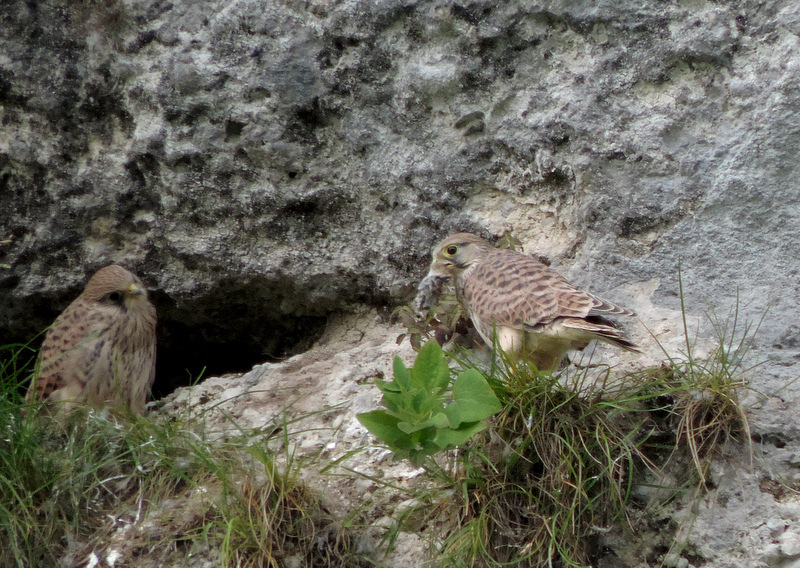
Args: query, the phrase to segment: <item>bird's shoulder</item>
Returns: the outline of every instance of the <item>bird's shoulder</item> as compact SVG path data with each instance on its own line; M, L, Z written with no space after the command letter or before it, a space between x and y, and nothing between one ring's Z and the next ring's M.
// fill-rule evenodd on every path
M508 249L497 249L482 259L471 273L465 283L465 287L479 287L491 291L492 295L519 294L547 295L554 286L560 286L569 285L565 279L539 259Z

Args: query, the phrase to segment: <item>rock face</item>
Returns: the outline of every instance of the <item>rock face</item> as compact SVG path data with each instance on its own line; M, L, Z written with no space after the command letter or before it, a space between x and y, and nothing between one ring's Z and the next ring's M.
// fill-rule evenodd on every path
M0 236L0 265L0 331L0 343L24 340L51 322L96 268L115 260L137 272L152 290L160 320L158 392L166 392L206 365L213 372L247 369L254 363L304 349L320 336L329 315L362 303L383 309L408 301L426 266L431 245L450 231L470 230L496 236L508 231L578 284L638 311L643 321L669 349L680 346L679 263L690 317L712 310L723 319L738 304L740 321L758 321L769 307L758 334L758 357L769 360L750 377L753 388L772 397L754 409L753 428L772 470L795 481L798 438L796 414L800 345L795 303L800 287L800 193L797 186L800 145L800 9L794 1L658 2L509 1L441 2L406 0L367 1L7 0L0 5ZM746 487L760 497L728 499L729 525L699 524L710 538L696 540L707 566L765 566L794 559L793 539L770 533L729 557L741 534L755 535L755 518L777 518L796 524L800 509L793 497L763 494L767 473L748 472ZM650 337L642 327L635 332L643 344ZM651 361L661 356L651 340ZM699 329L701 345L712 332Z

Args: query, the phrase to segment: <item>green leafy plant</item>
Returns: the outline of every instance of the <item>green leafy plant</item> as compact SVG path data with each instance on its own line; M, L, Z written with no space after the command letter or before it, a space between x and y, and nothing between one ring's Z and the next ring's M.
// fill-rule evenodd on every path
M377 381L377 385L383 393L382 403L387 408L359 414L358 419L366 428L385 443L399 456L418 464L427 456L461 445L486 426L484 420L503 409L502 405L483 375L473 368L461 371L451 385L449 368L443 351L436 341L430 341L421 348L413 366L409 370L398 356L394 361L394 380L390 382Z

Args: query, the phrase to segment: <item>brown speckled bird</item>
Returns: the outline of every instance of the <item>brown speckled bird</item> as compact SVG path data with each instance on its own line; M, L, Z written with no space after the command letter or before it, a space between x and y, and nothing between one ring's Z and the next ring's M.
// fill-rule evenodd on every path
M496 248L480 237L466 232L447 237L432 250L433 260L428 274L418 286L424 303L430 303L440 289L444 280L452 280L459 301L485 343L491 347L494 331L499 346L507 353L530 360L541 370L556 369L569 349L584 349L591 340L598 339L628 350L638 351L637 346L622 336L621 331L605 316L614 315L635 316L632 312L577 289L563 277L535 258L508 249Z
M81 295L66 308L46 334L39 357L36 374L28 391L27 398L53 402L65 401L128 408L136 414L143 414L147 396L154 379L155 369L155 338L156 314L154 306L149 302L146 289L138 277L119 265L111 265L101 269L90 279Z

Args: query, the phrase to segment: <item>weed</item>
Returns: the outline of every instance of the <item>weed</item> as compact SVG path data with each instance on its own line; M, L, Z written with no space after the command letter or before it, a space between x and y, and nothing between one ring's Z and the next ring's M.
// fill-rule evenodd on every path
M637 471L644 466L652 466L642 450L648 438L641 428L643 413L622 411L621 407L638 405L638 385L616 384L613 402L604 401L601 389L589 384L586 372L565 376L538 372L526 365L508 362L508 366L494 365L495 373L490 375L505 409L493 419L490 432L462 449L458 474L450 476L450 482L460 489L459 526L443 543L441 566L487 566L500 565L529 566L575 566L588 564L598 528L626 520L626 510Z
M383 393L382 402L386 409L359 414L358 419L371 432L383 441L400 457L406 457L416 464L421 464L427 456L462 444L485 427L485 419L501 410L501 404L481 373L473 369L468 369L458 374L451 387L450 371L443 352L436 341L430 341L420 350L412 369L407 369L399 356L394 359L394 380L390 382L379 381L375 382Z
M709 356L701 360L696 355L687 324L682 284L679 276L683 328L686 351L679 357L673 356L662 349L667 359L660 367L645 371L644 390L651 396L653 416L664 430L674 433L672 459L687 455L699 485L705 486L710 462L731 439L742 439L747 443L750 456L752 451L747 414L739 401L739 392L749 387L747 377L761 364L746 365L753 340L763 318L756 323L740 321L738 296L734 307L725 319L721 319L713 315L707 315L716 336L716 345Z
M299 482L297 475L302 465L286 456L274 457L257 441L273 433L243 432L224 440L206 435L202 416L162 415L122 416L107 409L80 408L67 419L59 421L30 412L24 417L21 412L20 377L13 374L31 350L12 348L4 350L2 385L0 419L4 434L0 442L0 536L0 567L83 565L99 558L117 558L127 562L142 557L161 565L179 563L198 553L217 559L224 566L283 566L287 564L353 567L373 564L356 551L354 520L341 520L326 509L321 499Z

